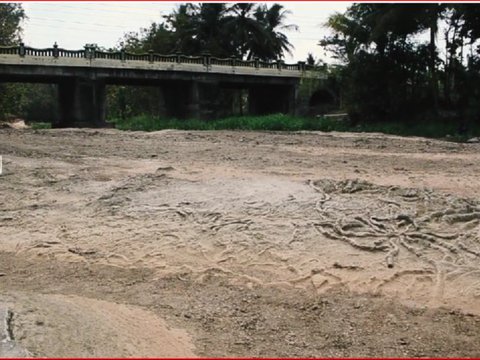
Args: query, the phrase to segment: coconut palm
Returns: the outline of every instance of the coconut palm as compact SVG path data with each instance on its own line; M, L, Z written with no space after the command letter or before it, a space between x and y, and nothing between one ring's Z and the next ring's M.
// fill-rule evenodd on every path
M258 6L254 14L256 20L263 25L264 36L255 43L252 52L261 59L267 60L283 58L285 53L292 54L293 46L289 41L287 37L282 31L298 31L298 26L293 24L285 24L287 17L291 12L284 9L284 6L279 4L273 4L270 8L266 5L262 5Z
M257 5L253 3L236 3L228 8L228 15L226 16L225 31L230 40L230 45L233 50L233 54L243 59L251 59L254 55L253 50L265 35L264 27L255 17Z

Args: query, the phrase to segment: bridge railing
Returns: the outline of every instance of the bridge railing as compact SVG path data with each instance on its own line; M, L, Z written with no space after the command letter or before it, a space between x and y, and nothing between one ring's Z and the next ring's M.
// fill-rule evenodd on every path
M273 63L261 61L259 63L259 67L262 68L272 69L276 69L278 66L276 62L271 62Z
M122 53L120 52L107 52L95 50L94 54L94 58L112 60L119 60L123 59L121 57Z
M39 49L28 47L24 47L24 54L27 56L41 56L52 57L56 55L54 53L55 49L53 48L49 48Z
M245 60L234 58L219 58L206 54L199 56L189 56L181 54L176 54L164 55L155 53L151 51L139 54L126 52L125 50L117 51L103 51L99 50L93 46L86 46L81 50L69 50L61 48L56 44L51 48L38 49L25 46L22 42L17 46L0 46L0 55L19 55L21 58L26 56L64 58L84 58L92 60L97 59L125 61L140 61L153 63L157 62L162 63L176 63L202 65L207 67L212 66L220 66L241 67L261 69L271 69L295 71L304 71L309 69L309 65L304 62L300 62L292 64L285 64L281 59L273 62L262 61L257 58L250 60Z
M203 63L203 57L201 56L190 56L180 55L176 57L180 60L177 62L181 63L192 64L198 64L202 65Z
M231 66L232 64L232 59L228 58L219 58L213 57L211 58L210 59L210 65L225 66Z
M254 60L246 60L244 61L240 60L235 63L236 66L243 67L255 68L256 66L256 61Z
M85 52L85 50L69 50L58 48L58 57L77 58L84 58L86 57Z
M167 55L153 54L153 62L172 63L178 62L177 61L177 55Z
M9 55L18 55L19 47L17 46L0 46L0 54Z

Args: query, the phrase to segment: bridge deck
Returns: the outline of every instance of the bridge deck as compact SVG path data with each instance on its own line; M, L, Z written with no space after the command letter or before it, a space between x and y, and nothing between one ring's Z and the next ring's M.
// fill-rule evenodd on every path
M186 72L269 77L286 77L290 78L313 77L323 77L316 71L312 71L303 61L295 64L286 64L281 60L274 62L266 62L256 59L247 61L231 58L223 59L206 55L198 56L170 55L162 55L151 52L143 54L132 54L124 52L104 52L89 48L82 50L66 50L56 47L45 49L35 49L21 45L10 47L0 47L0 64L11 65L21 65L57 67L69 67L113 69Z
M284 77L292 77L297 78L309 75L310 71L306 71L274 68L259 68L239 66L209 65L186 63L147 62L140 60L127 60L123 61L107 59L66 58L60 58L33 56L20 57L15 55L0 55L0 64L13 65L55 66L62 67L102 68L140 70L167 71L210 73L234 75L240 75Z

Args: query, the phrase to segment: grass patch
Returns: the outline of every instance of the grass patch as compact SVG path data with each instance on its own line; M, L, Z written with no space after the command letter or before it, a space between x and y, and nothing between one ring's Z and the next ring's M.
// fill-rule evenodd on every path
M165 129L194 130L256 130L285 131L312 130L331 131L335 130L342 131L346 131L348 127L346 124L339 121L325 118L309 118L297 117L281 114L274 114L262 116L237 116L214 120L207 120L187 119L183 120L173 119L161 119L143 115L134 117L127 119L115 119L111 120L117 129L126 130L154 131Z
M36 130L37 129L50 129L52 128L52 124L48 122L33 122L31 123L30 124L31 128Z
M262 116L235 116L222 119L210 120L187 119L183 120L175 119L163 119L145 115L141 115L126 119L114 119L110 121L117 129L137 131L153 131L167 129L190 130L241 130L264 131L293 131L308 130L312 131L367 132L375 132L403 136L419 136L431 138L447 138L453 141L464 141L471 137L480 135L480 125L473 126L464 134L458 134L458 124L454 122L418 122L410 124L405 122L389 123L363 123L353 126L346 120L341 120L337 118L324 117L316 118L297 117L281 114L273 114Z

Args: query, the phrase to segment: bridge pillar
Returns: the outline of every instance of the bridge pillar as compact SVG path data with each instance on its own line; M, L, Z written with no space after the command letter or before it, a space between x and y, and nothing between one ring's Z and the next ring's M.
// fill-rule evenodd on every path
M293 85L288 88L287 98L288 102L288 114L294 116L300 115L299 114L299 109L298 105L299 99L299 86L297 85Z
M189 84L188 93L189 102L188 103L187 118L194 119L199 119L200 117L200 91L198 82L194 81Z
M105 86L104 81L88 79L76 78L60 82L59 85L59 108L60 112L59 121L53 124L54 127L102 127L106 126L105 117Z
M296 114L296 106L298 93L298 89L296 85L284 86L264 85L266 86L257 86L249 89L248 102L249 113L252 115L264 115L276 113L280 113L294 115Z
M163 85L163 100L161 100L165 105L165 114L169 117L180 119L196 118L200 118L200 93L199 84L195 81L173 81Z

